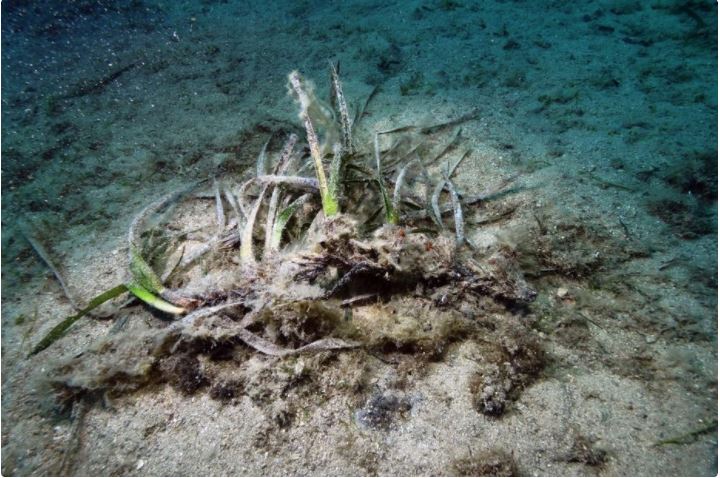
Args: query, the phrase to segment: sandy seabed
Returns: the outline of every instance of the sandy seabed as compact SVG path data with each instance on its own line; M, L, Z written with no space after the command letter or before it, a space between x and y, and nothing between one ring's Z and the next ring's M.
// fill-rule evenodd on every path
M716 475L717 469L717 5L711 2L613 1L578 4L563 2L346 2L340 7L317 2L276 2L263 7L232 2L137 2L28 5L2 2L2 473L16 475ZM369 150L372 132L408 125L431 125L477 110L477 117L461 125L462 150L471 149L454 178L459 190L473 195L515 176L513 192L466 209L468 238L482 247L505 244L537 298L524 306L492 300L473 302L470 309L429 296L427 311L403 296L359 307L354 319L379 315L395 321L385 334L398 340L356 349L276 358L240 344L219 354L199 347L162 365L140 388L119 393L117 385L63 406L48 382L56 379L59 365L82 359L99 341L165 326L164 318L136 303L104 320L83 318L48 349L27 359L34 344L74 309L56 280L25 238L29 230L45 246L80 304L127 279L127 228L138 211L167 192L211 176L239 182L270 135L303 134L296 105L287 94L287 74L295 68L316 83L318 96L327 96L327 59L339 60L346 97L359 104L379 85L356 138ZM196 197L178 227L213 227L213 201ZM442 338L428 332L456 312L471 328L444 328Z

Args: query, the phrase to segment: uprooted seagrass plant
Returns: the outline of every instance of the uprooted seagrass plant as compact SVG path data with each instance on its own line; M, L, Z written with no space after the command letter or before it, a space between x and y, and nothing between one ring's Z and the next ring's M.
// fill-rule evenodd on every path
M506 193L510 179L477 195L467 195L455 185L453 174L470 152L461 148L460 124L474 118L474 113L440 124L428 126L406 126L362 135L358 133L371 96L351 117L336 67L331 63L330 105L318 100L312 87L296 71L289 74L289 90L300 107L300 119L304 127L307 146L299 143L298 134L285 133L284 146L277 154L268 150L268 139L248 177L239 180L228 177L204 179L158 199L137 215L129 229L129 281L97 296L87 307L63 321L33 348L32 355L49 347L75 322L97 306L128 292L168 319L140 334L107 336L81 356L62 362L57 375L65 386L86 390L132 388L143 382L156 363L195 341L241 345L265 354L279 357L322 350L378 346L403 340L367 313L350 313L368 304L423 296L438 309L426 311L430 318L443 307L480 297L502 304L530 302L536 295L523 279L508 246L476 248L465 235L464 209ZM180 221L183 206L199 202L215 204L213 224L203 236L192 223ZM361 145L360 136L369 136L368 146ZM374 313L392 315L392 309ZM82 365L92 357L93 365Z

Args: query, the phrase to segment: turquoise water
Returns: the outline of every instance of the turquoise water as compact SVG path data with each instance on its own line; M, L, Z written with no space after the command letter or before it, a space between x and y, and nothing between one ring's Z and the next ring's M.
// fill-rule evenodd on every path
M137 184L205 166L198 157L232 148L251 123L292 120L293 106L284 95L287 72L297 68L324 86L327 58L340 60L349 98L362 98L376 85L384 91L373 115L404 110L440 115L477 107L486 123L484 139L521 163L533 162L602 168L603 175L647 197L641 205L678 235L695 237L715 233L716 165L716 103L715 5L710 2L618 2L581 5L522 2L412 2L395 4L298 2L265 6L227 2L182 3L122 2L9 2L3 6L4 180L6 221L20 214L40 215L52 228L108 221L107 204L126 200ZM27 247L10 240L4 261L8 261ZM103 190L102 206L94 198Z
M29 453L16 444L24 426L47 435L48 423L30 424L33 411L20 405L32 387L19 379L27 370L54 361L53 353L30 364L22 358L47 328L72 311L58 283L27 239L28 233L43 244L81 303L121 280L125 263L124 238L131 219L144 205L183 183L211 177L241 178L271 133L304 132L287 86L287 74L296 69L315 84L319 98L329 97L327 60L339 62L345 93L354 112L377 87L357 136L369 150L372 132L403 126L435 124L476 111L474 119L462 125L461 139L471 152L458 172L458 184L466 194L476 194L510 177L518 177L516 196L511 195L507 222L487 222L493 208L467 211L475 224L469 236L481 245L500 237L518 251L520 268L539 296L527 310L518 312L546 342L553 364L526 399L560 401L541 386L562 381L571 373L596 386L604 404L613 377L619 379L616 402L655 412L631 424L649 434L637 438L616 418L601 419L603 408L579 392L573 404L593 411L564 420L596 435L611 458L600 471L589 465L557 465L556 457L529 458L538 447L520 446L513 453L522 474L709 474L717 472L717 91L717 4L709 1L487 1L328 2L138 1L2 2L2 222L3 446L13 465L2 464L5 474L47 474L39 464L52 446L39 438ZM347 465L346 472L390 474L451 473L439 454L429 453L425 468L413 468L413 440L400 441L397 453L377 458L376 468ZM321 461L313 468L272 465L267 472L341 474L349 458ZM686 444L631 450L634 440L646 444L697 430L716 422ZM104 474L100 462L112 454L107 450L94 461L85 453L75 471ZM479 415L472 427L488 426L510 443L511 432ZM106 473L143 473L132 451L133 461ZM274 450L280 463L292 463L289 444ZM68 337L90 337L106 331L81 328ZM162 459L149 473L176 470ZM218 469L198 466L187 473L219 473ZM528 413L544 429L550 418ZM659 389L671 390L664 409ZM465 441L457 439L450 449L465 450ZM449 394L459 400L466 385Z

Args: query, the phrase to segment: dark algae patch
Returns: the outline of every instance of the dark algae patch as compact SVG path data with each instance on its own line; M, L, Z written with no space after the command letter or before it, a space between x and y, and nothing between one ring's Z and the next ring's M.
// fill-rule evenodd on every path
M453 464L452 473L457 476L477 477L482 476L508 477L517 476L521 476L518 470L513 456L501 450L490 450L477 453L467 457L456 460Z
M545 362L545 354L537 340L518 323L509 323L498 327L488 338L493 338L497 341L488 340L481 342L482 357L486 359L478 365L478 370L471 380L469 386L473 399L473 406L475 410L489 417L500 417L506 412L508 407L518 396L523 388L535 381L544 368Z

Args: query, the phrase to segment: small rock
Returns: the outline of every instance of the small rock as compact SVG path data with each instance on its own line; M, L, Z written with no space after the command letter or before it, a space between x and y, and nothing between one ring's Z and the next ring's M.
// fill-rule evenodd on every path
M376 429L387 430L391 428L394 421L398 418L405 417L406 413L412 409L412 402L406 397L400 398L390 393L384 394L380 392L376 392L366 403L364 407L356 411L355 416L357 422L364 427Z
M556 293L556 296L561 299L567 298L569 294L569 293L568 289L564 287L559 287Z
M305 371L305 364L303 360L298 360L295 365L294 368L294 375L297 376L302 376Z

